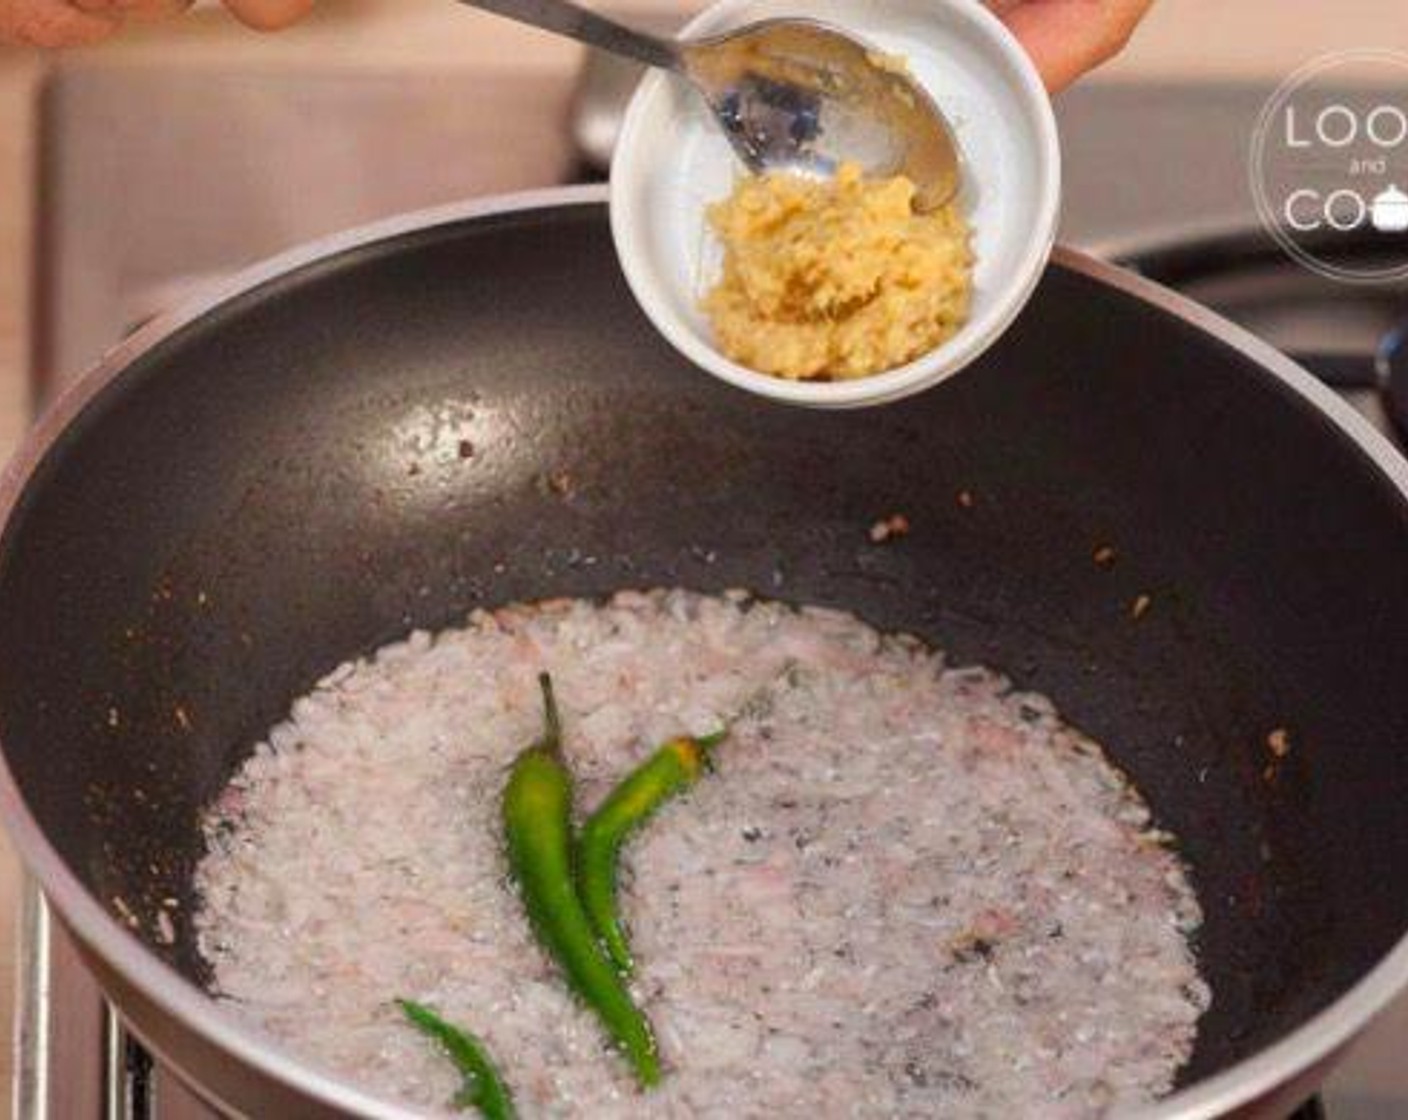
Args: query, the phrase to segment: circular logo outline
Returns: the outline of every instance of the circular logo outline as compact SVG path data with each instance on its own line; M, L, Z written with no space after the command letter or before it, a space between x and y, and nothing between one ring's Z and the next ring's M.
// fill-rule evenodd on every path
M1274 121L1293 95L1311 79L1336 66L1356 62L1388 63L1401 67L1408 76L1408 53L1386 48L1355 48L1327 53L1311 60L1298 68L1274 90L1259 113L1253 130L1248 163L1249 184L1259 219L1266 230L1289 256L1311 271L1328 279L1351 284L1378 285L1408 280L1408 258L1402 265L1376 270L1349 270L1324 261L1299 244L1285 229L1275 208L1268 197L1263 179L1267 139Z

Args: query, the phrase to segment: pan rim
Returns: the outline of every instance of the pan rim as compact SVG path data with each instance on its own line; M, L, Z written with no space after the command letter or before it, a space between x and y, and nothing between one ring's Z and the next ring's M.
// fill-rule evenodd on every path
M402 1118L420 1115L414 1110L357 1088L307 1065L213 1002L203 990L153 954L98 901L68 868L32 816L0 747L0 812L14 845L66 927L113 972L160 1011L253 1069L323 1104L355 1115ZM461 202L395 216L300 245L214 283L180 307L160 316L116 346L59 394L29 431L0 476L0 540L6 534L32 477L68 425L136 359L215 309L275 279L359 248L447 225L531 211L591 206L607 211L608 187L596 185L548 188ZM1341 996L1284 1037L1229 1068L1174 1093L1139 1113L1146 1120L1204 1120L1258 1100L1317 1064L1345 1044L1408 985L1408 936L1406 932L1375 966ZM1111 287L1208 334L1266 371L1320 412L1394 486L1408 506L1408 460L1346 402L1278 350L1218 314L1150 280L1076 250L1059 245L1050 259L1056 265Z

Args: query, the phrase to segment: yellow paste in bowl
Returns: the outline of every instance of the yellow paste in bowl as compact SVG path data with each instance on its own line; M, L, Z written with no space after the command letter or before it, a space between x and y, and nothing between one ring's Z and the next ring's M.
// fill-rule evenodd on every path
M843 164L833 181L782 174L742 178L730 197L710 207L707 219L725 248L722 277L703 300L720 348L732 360L765 373L789 379L852 379L874 374L913 360L953 336L969 315L973 256L968 225L953 203L923 215L913 210L914 185L908 178L865 179L856 164Z

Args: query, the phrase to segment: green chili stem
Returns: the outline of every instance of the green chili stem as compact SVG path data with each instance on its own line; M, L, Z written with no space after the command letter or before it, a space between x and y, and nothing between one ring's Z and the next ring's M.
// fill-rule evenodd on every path
M544 672L539 674L538 681L542 695L544 710L545 734L538 744L555 755L560 754L562 737L560 712L556 700L554 688L550 674Z

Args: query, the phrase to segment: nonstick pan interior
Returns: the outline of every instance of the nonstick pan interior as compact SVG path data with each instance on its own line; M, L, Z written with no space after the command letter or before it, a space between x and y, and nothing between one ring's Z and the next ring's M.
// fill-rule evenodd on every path
M747 587L769 597L847 607L882 627L909 630L1050 695L1129 771L1190 859L1207 916L1200 953L1215 993L1187 1079L1208 1074L1274 1040L1350 987L1408 930L1408 766L1408 518L1402 496L1326 418L1245 355L1176 318L1067 267L1053 267L1020 325L974 370L902 405L852 414L805 413L742 395L682 365L644 323L620 281L601 207L573 205L433 228L350 251L254 289L148 351L91 401L35 472L0 544L0 735L13 776L47 837L97 899L129 909L152 949L201 979L188 922L198 816L251 745L322 673L412 627L445 627L478 605L643 586ZM157 945L155 912L166 895L181 899L175 946ZM909 536L876 547L866 529L896 511L912 523ZM1287 728L1291 753L1274 760L1266 736Z

